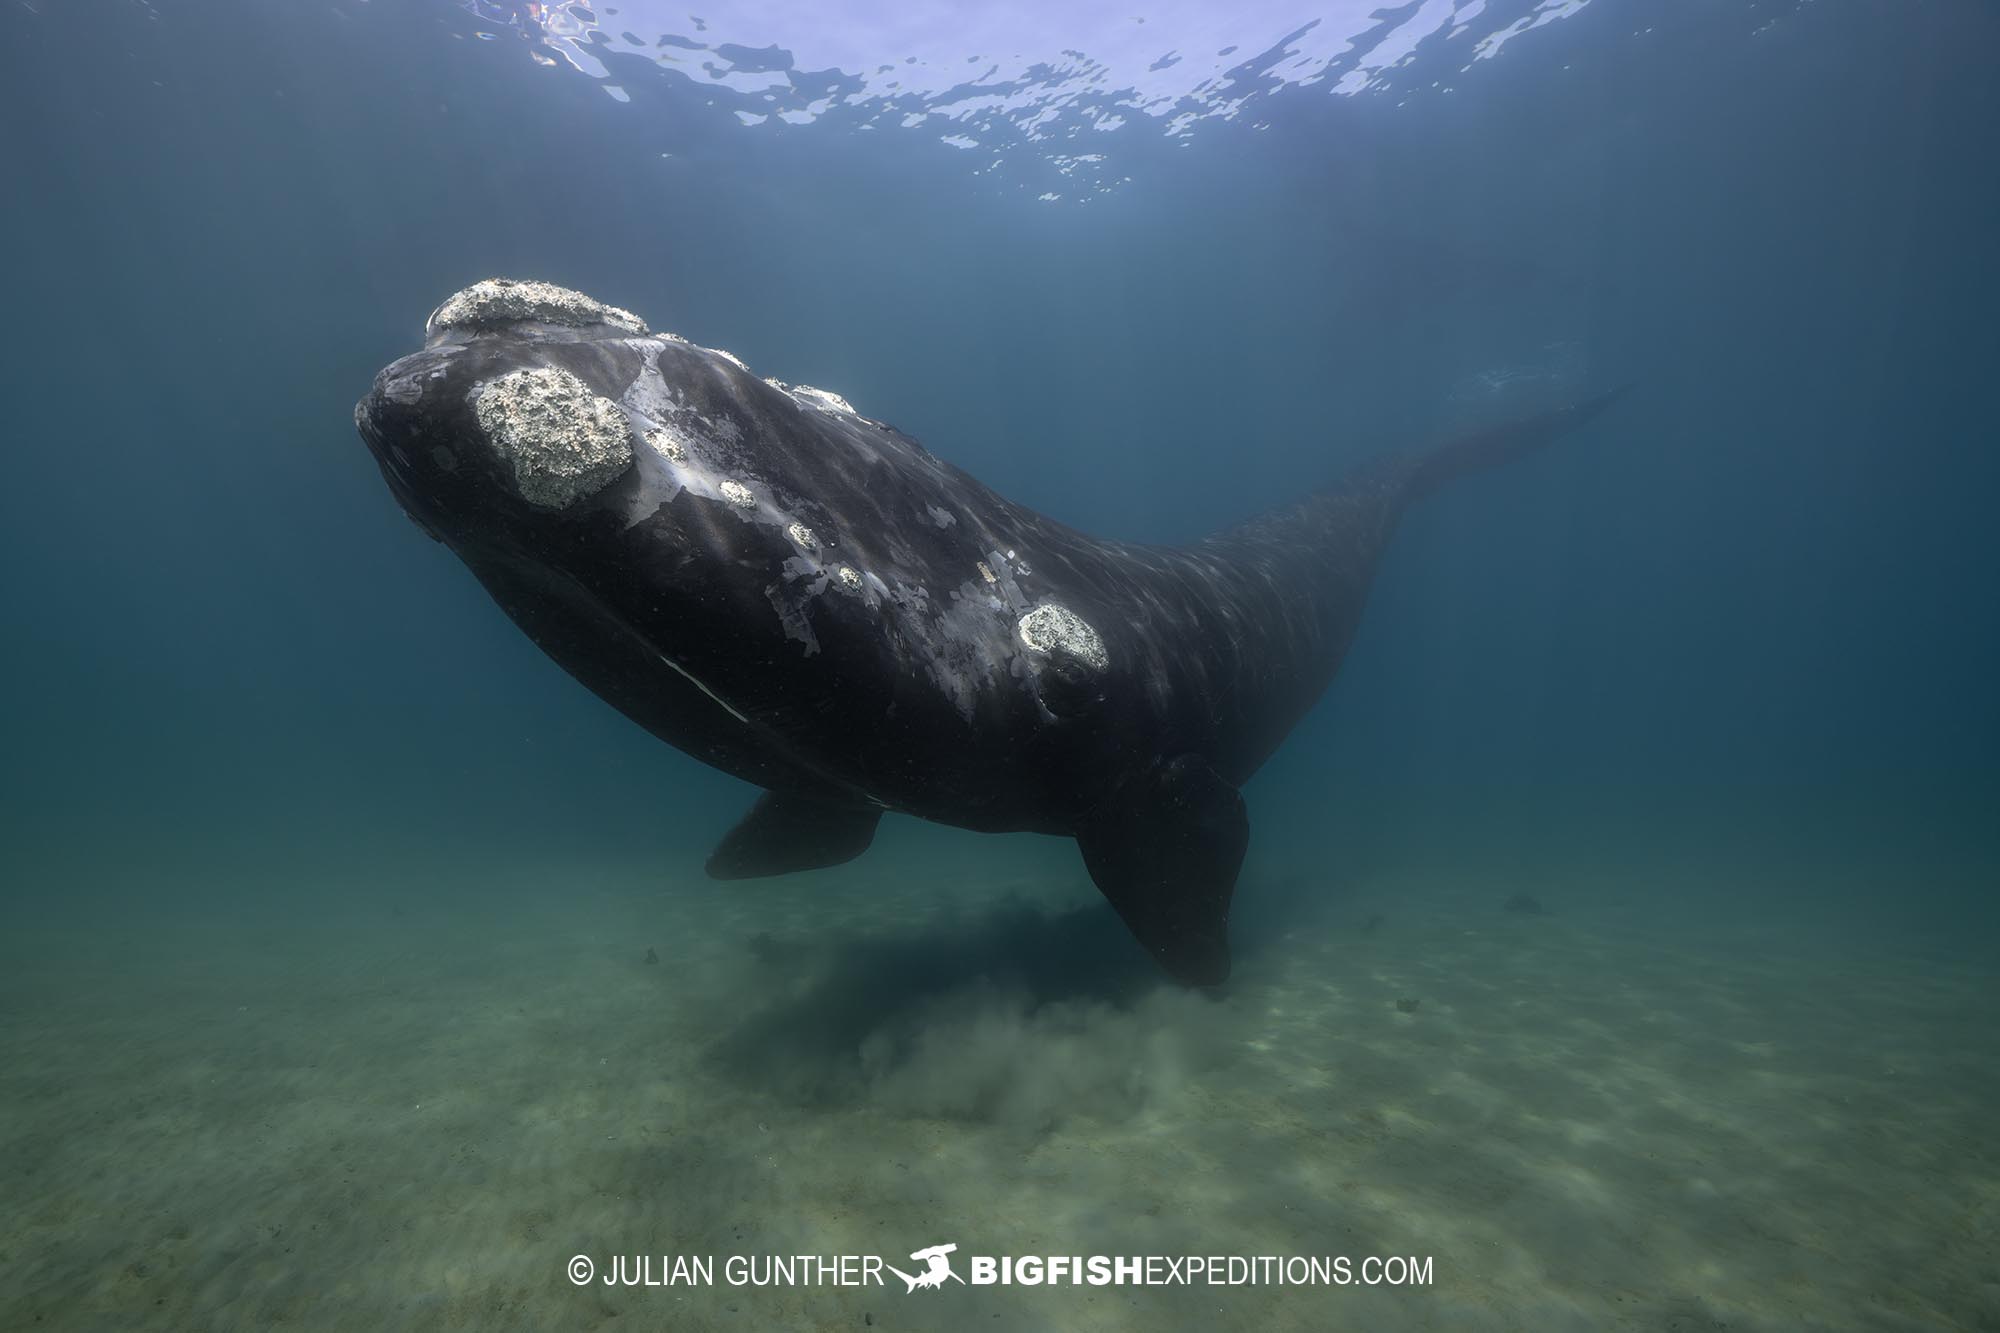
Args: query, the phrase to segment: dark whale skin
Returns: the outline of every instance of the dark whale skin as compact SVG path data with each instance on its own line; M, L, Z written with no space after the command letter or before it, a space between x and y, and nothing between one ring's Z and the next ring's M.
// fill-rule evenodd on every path
M1005 499L900 432L819 391L760 379L729 354L650 332L633 316L558 287L493 280L457 294L431 317L427 348L386 367L355 411L357 424L405 512L460 557L512 619L573 676L655 736L767 792L709 861L711 874L734 879L833 864L864 851L884 809L979 831L1075 835L1094 879L1149 952L1180 982L1212 985L1228 975L1227 910L1249 831L1239 791L1325 690L1352 641L1378 561L1405 506L1449 476L1534 449L1603 410L1610 394L1365 466L1347 480L1185 548L1100 541Z

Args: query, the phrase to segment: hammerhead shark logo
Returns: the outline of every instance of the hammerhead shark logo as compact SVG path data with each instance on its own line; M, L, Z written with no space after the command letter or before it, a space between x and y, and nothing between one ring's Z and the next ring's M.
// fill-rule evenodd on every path
M947 1279L963 1284L963 1280L951 1269L948 1255L957 1249L956 1243L944 1243L917 1250L910 1255L911 1259L925 1262L928 1266L920 1274L912 1275L885 1263L886 1268L904 1281L908 1293L920 1287L939 1289Z

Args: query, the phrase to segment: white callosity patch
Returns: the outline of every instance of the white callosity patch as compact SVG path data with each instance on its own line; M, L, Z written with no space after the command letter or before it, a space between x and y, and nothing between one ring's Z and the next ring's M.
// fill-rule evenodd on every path
M843 413L849 415L859 415L844 397L836 393L801 384L790 388L789 392L794 399L819 410Z
M689 459L685 443L678 437L659 427L653 427L646 430L644 436L645 442L656 451L676 465L685 465Z
M1060 651L1074 657L1095 670L1104 670L1109 664L1108 653L1101 637L1090 625L1072 611L1056 603L1044 603L1023 615L1018 624L1019 637L1028 648L1038 653L1050 655Z
M808 551L816 550L818 545L817 536L811 528L800 522L792 522L787 530L795 544Z
M803 406L826 412L845 414L866 421L842 395L807 385L791 385L781 379L766 377L765 382L774 388L786 393Z
M537 322L576 327L604 324L635 334L646 334L647 328L643 321L629 311L603 304L577 291L542 282L496 278L483 280L454 294L433 313L427 325L430 332L448 328L480 329L508 323Z
M725 480L720 483L719 489L723 498L732 506L743 509L754 509L757 505L756 498L748 488L735 480Z
M475 389L472 404L478 424L499 456L511 466L517 492L528 502L561 509L601 489L629 466L634 458L626 415L615 402L594 395L584 382L568 371L553 367L513 371Z
M864 581L860 573L849 566L841 566L838 572L838 576L842 585L849 590L858 592L862 589Z

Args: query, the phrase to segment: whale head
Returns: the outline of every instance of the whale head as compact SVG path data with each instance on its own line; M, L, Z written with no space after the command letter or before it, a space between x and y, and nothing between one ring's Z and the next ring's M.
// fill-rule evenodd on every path
M573 509L633 470L636 433L642 430L619 400L643 371L648 329L636 316L573 291L543 283L489 279L455 293L427 319L425 348L384 368L355 410L356 425L404 509L426 530L447 540Z
M839 644L872 656L885 651L881 616L895 592L878 573L901 548L860 483L887 429L860 417L837 395L757 378L734 355L651 330L633 313L551 284L492 279L454 293L426 321L424 347L384 368L355 409L356 426L402 508L428 534L450 547L533 638L600 694L663 738L741 776L776 786L765 759L782 750L785 776L800 784L799 765L830 782L816 736L792 731L780 747L756 723L776 700L857 695L827 665Z

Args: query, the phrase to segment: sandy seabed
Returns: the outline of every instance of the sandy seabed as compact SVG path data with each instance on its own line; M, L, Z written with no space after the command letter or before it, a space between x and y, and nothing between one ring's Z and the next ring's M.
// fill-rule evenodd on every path
M207 897L75 898L6 923L0 955L0 1329L842 1328L1079 1329L2000 1329L2000 983L1974 952L1677 908L1669 885L1646 895L1578 881L1539 891L1546 914L1503 910L1507 893L1473 875L1371 882L1319 903L1308 875L1245 881L1236 978L1214 997L1163 986L1064 854L1008 879L883 860L768 886L665 881L656 866L532 866L427 875L282 877ZM970 1286L573 1286L570 1259L649 1255L657 1277L678 1257L872 1254L915 1273L909 1252L946 1241L971 1255L1271 1255L1428 1258L1428 1285Z

